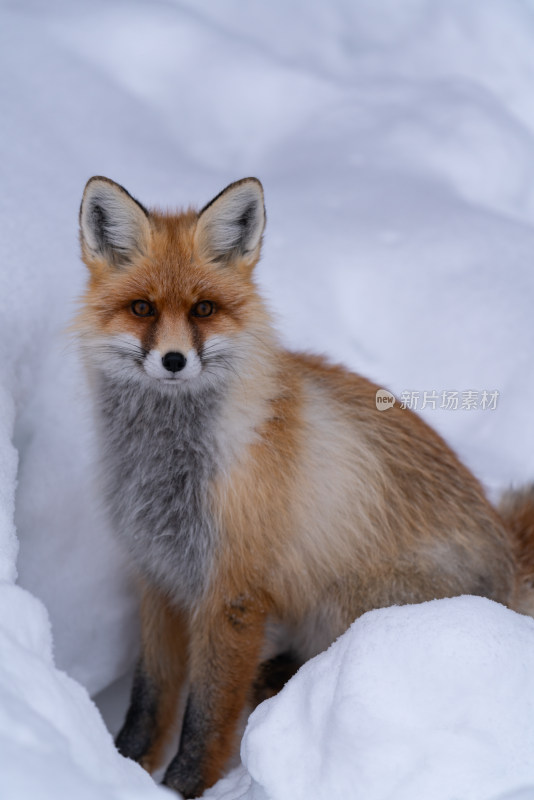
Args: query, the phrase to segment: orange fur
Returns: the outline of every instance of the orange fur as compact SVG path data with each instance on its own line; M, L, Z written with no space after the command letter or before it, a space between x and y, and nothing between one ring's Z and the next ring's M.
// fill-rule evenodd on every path
M502 498L499 509L501 515L512 535L512 539L518 567L514 589L514 596L511 606L521 612L534 616L534 484L522 489L508 491Z
M141 763L147 771L152 772L162 766L166 753L166 749L176 729L181 691L187 679L188 632L188 622L181 610L171 606L166 598L156 591L144 586L141 608L142 648L148 675L158 686L161 692L161 711L157 720L157 726L151 748L143 757Z

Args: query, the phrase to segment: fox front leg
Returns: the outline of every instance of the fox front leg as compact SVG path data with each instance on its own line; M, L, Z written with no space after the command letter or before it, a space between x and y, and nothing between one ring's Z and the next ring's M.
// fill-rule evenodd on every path
M164 784L179 791L186 798L197 797L220 778L227 763L235 748L236 729L257 673L264 635L265 612L252 601L241 597L211 615L208 621L198 619L192 624L190 654L190 688L184 718L178 754L170 764L165 775Z
M116 739L116 747L123 756L130 758L145 765L144 761L157 737L158 723L158 713L161 703L161 690L147 672L141 657L137 663L130 698L130 704L125 721Z
M165 754L165 749L175 729L180 695L187 669L187 627L182 612L168 604L167 600L148 587L143 594L141 610L142 653L136 668L128 712L123 726L116 739L116 745L121 754L139 762L147 771L152 772L160 766Z

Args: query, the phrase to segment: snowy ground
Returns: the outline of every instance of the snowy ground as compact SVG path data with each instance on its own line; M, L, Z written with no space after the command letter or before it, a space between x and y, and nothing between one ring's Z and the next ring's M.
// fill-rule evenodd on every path
M0 5L0 142L2 146L0 197L0 282L4 323L0 354L0 798L145 798L164 795L137 766L119 757L88 694L95 696L128 671L136 654L136 597L91 485L92 440L85 385L75 349L65 332L86 276L78 256L77 211L84 183L93 174L106 174L124 185L146 205L204 204L231 180L255 174L264 182L269 223L259 277L287 344L328 353L396 392L438 393L421 414L443 433L492 493L534 478L533 374L534 222L534 3L529 0L336 0L321 4L295 0L243 4L234 0L93 0L85 2L20 0ZM486 601L465 599L377 612L364 617L326 654L307 666L279 697L254 713L242 748L245 765L208 794L219 799L404 798L522 800L534 797L534 623ZM439 409L443 392L497 393L497 409Z

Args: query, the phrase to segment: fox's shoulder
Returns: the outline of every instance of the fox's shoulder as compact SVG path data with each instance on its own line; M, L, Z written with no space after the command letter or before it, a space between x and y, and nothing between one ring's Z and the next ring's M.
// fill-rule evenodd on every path
M340 364L332 362L325 356L303 352L288 351L286 355L287 359L287 369L296 375L303 384L304 390L311 390L315 387L320 392L330 395L332 399L348 406L356 406L363 402L371 401L375 404L376 391L381 388L370 380Z
M296 375L300 388L304 412L310 419L321 420L327 429L336 420L344 426L348 438L355 435L356 430L374 449L388 459L395 453L397 458L409 459L417 452L419 458L448 463L458 469L460 465L456 456L444 439L418 415L409 409L403 407L398 398L386 411L377 408L377 392L386 388L338 363L332 363L327 357L301 352L288 352L287 357L288 369Z

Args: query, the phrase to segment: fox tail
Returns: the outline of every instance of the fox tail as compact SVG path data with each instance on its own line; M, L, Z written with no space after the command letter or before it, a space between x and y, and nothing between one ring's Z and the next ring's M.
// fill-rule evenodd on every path
M501 499L498 510L511 535L516 558L517 567L515 593L513 604L514 609L520 612L534 617L534 484L519 489L507 491Z

